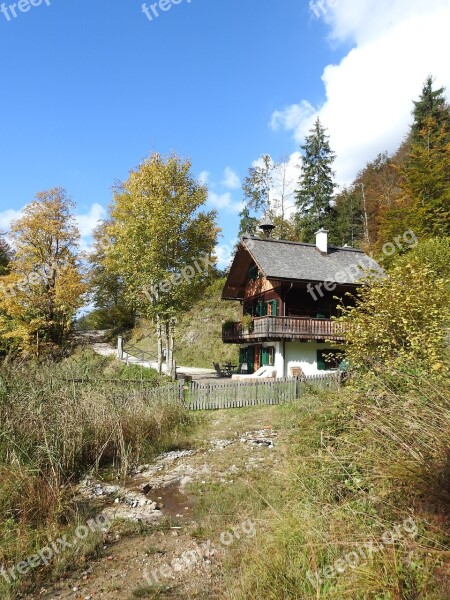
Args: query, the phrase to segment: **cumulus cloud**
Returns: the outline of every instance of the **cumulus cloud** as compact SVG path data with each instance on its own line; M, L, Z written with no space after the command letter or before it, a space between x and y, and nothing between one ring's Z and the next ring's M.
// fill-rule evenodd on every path
M199 181L202 185L206 185L208 183L209 179L209 172L205 170L199 174Z
M208 200L211 206L218 210L225 210L232 213L240 213L243 207L243 203L234 201L230 192L226 192L221 194L216 192L210 191L208 196Z
M0 233L5 233L10 229L11 223L21 217L22 213L21 210L8 209L0 212Z
M222 185L228 188L233 189L237 189L241 187L241 182L239 177L228 165L224 171L224 178L222 182Z
M82 237L90 237L94 229L99 223L106 215L106 211L104 207L97 203L93 203L88 212L84 214L77 214L76 219L79 230Z
M317 115L329 130L332 147L338 156L335 166L339 183L349 183L364 165L382 151L394 152L407 133L411 120L412 100L417 99L427 75L435 75L437 86L446 86L448 95L450 88L450 72L447 65L450 47L447 25L450 20L450 7L446 0L361 0L357 3L352 0L340 0L335 7L328 6L324 17L330 25L330 37L339 42L351 40L355 46L338 65L327 65L322 76L326 98L324 105L313 107L305 98L298 103L273 112L271 123L272 128L282 128L292 132L296 141L301 143Z

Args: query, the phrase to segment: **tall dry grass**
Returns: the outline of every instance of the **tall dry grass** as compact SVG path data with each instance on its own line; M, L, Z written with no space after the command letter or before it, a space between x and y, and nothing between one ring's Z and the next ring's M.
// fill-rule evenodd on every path
M160 400L155 392L156 378L145 385L117 384L104 380L111 377L112 364L84 353L59 365L42 365L24 364L4 365L0 369L0 566L22 560L53 533L84 518L72 501L74 486L83 475L107 467L110 476L125 477L131 466L150 459L158 452L181 444L194 421L182 405ZM83 368L82 376L96 381L92 384L74 384L66 377L76 375L76 369L82 363ZM0 581L1 598L12 592L1 588L4 582ZM153 392L150 399L149 386Z
M378 373L370 379L343 390L336 396L320 394L301 401L301 405L285 408L286 461L283 470L275 474L264 473L264 481L257 481L259 496L267 498L267 507L254 515L259 528L255 544L248 546L246 552L232 553L227 567L229 575L225 597L234 600L256 597L271 600L305 600L318 598L343 599L413 600L417 599L448 600L450 583L450 381L444 378L439 381L415 376L410 369L400 373ZM381 550L356 565L329 577L331 571L324 571L353 551L359 552L370 542L381 546ZM383 543L383 534L396 529L403 533L392 545ZM408 519L415 524L417 535L407 534L401 525ZM278 499L272 489L283 489L283 497ZM310 574L319 574L319 582ZM232 509L239 511L239 502Z

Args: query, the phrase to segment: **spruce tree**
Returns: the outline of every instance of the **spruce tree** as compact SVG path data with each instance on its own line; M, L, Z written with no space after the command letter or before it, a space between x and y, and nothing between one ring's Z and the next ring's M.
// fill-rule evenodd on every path
M435 124L432 133L435 134L443 129L446 134L446 140L450 142L450 110L445 95L445 88L442 87L436 90L433 89L433 78L430 74L423 86L422 93L418 101L414 101L413 115L414 119L411 129L411 140L412 144L423 143L425 138L420 134L429 123L431 118Z
M303 152L302 159L302 172L299 183L299 188L296 193L297 219L300 237L304 242L314 242L314 234L320 227L329 225L332 211L331 203L336 185L334 181L335 174L332 168L336 156L330 147L329 138L318 117L314 125L301 148Z
M11 250L8 244L0 233L0 276L6 274L8 269L8 265L11 259Z

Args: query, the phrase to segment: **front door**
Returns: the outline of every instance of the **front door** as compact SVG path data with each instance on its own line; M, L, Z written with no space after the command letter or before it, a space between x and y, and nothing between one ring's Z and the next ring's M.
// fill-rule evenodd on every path
M258 345L254 347L254 368L256 372L261 366L261 352L262 346Z
M254 365L254 358L255 354L253 345L249 347L243 348L240 349L240 364L246 364L247 366L246 374L253 374L255 370Z

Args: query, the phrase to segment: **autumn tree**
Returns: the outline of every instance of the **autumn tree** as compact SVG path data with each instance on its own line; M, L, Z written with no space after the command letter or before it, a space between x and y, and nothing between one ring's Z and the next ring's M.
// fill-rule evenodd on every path
M158 343L158 365L161 372L163 333L166 340L167 371L170 375L175 376L174 348L175 342L175 321L178 315L188 309L199 296L210 279L215 262L213 255L218 233L215 211L205 212L201 210L207 199L206 187L197 182L191 173L191 162L172 155L166 158L155 153L130 174L128 179L116 187L110 212L110 221L107 231L113 242L106 253L106 263L110 271L118 275L124 283L127 296L139 311L154 322Z
M393 369L407 367L440 374L445 372L448 353L446 338L450 315L449 287L450 283L448 267L450 260L450 246L442 240L437 246L426 242L398 259L384 277L368 276L360 291L356 306L342 307L343 314L339 321L346 326L346 342L344 347L348 359L355 369Z
M314 242L314 234L320 228L328 225L329 217L332 211L331 203L336 186L334 179L335 175L332 166L337 155L331 150L329 138L318 117L302 146L302 158L301 173L298 189L296 193L296 201L298 213L298 226L302 241L309 242Z
M20 350L26 353L34 353L39 354L47 350L53 350L64 342L71 329L74 316L83 303L83 295L85 290L77 258L79 234L72 211L74 206L64 190L59 187L37 194L35 199L24 208L22 217L12 224L10 233L14 248L14 255L9 265L9 272L0 278L0 330L4 338L15 340Z

